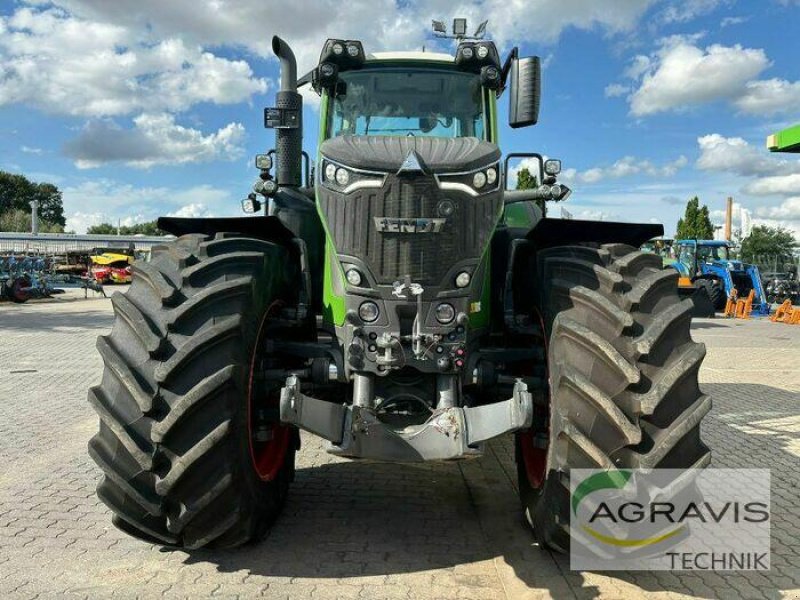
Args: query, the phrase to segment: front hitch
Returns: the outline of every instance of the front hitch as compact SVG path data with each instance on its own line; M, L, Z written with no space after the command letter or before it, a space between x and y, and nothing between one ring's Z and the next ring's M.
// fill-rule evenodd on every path
M297 376L289 376L281 393L280 414L283 421L331 441L330 453L351 458L364 458L383 461L416 462L438 460L450 460L480 456L482 443L498 436L531 427L533 411L532 397L523 381L517 380L513 389L512 397L504 401L476 407L450 407L435 409L424 423L395 430L380 420L371 406L375 404L351 406L332 403L303 394Z

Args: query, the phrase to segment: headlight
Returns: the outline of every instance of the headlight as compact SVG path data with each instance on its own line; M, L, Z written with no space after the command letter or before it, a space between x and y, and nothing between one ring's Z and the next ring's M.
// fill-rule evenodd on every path
M349 56L353 57L357 57L359 54L359 47L354 44L348 44L347 47L347 52Z
M349 283L354 286L360 286L362 282L362 278L360 273L355 269L349 269L346 273L346 278Z
M453 202L448 199L444 199L438 203L437 208L438 214L442 217L448 217L452 215L455 210L455 206Z
M272 161L271 157L267 154L257 154L255 158L255 165L257 169L264 170L270 170L272 166Z
M441 303L436 307L435 312L435 316L438 322L442 324L447 324L453 321L455 317L455 309L451 304L447 303Z
M382 188L386 178L386 173L358 170L354 170L338 164L324 157L320 166L321 177L320 175L322 186L340 193L349 193L356 189L367 188Z
M371 323L377 320L379 315L379 309L376 303L371 301L365 301L360 305L359 310L359 315L362 320L368 323Z
M337 55L341 55L344 51L344 47L339 43L335 43L332 48L333 52Z
M336 71L336 66L331 63L324 63L319 67L320 71L320 75L324 77L332 77Z
M469 272L462 272L456 277L455 281L456 287L460 288L464 288L468 286L470 282L471 278Z
M477 196L495 191L497 190L500 178L499 173L499 163L494 163L478 169L463 173L434 175L440 189L445 190L461 191L473 196Z
M480 59L485 59L488 54L489 51L487 46L483 45L479 45L476 50L477 57Z
M328 181L334 181L335 179L336 166L332 163L328 163L325 168L325 179Z
M343 168L337 168L335 174L336 183L342 186L346 186L349 182L350 177L347 170Z
M544 170L547 175L553 176L558 175L561 171L561 161L557 159L549 159L544 162Z
M562 196L563 191L562 187L558 184L555 184L549 187L550 194L553 199L558 199Z
M249 214L256 212L255 205L255 201L251 199L247 198L241 201L242 211Z
M471 47L463 47L461 51L462 52L462 56L466 59L471 59L473 56L473 51Z

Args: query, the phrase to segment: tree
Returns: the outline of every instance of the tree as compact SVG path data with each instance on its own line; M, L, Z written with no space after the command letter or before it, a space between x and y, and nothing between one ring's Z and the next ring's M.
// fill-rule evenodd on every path
M688 201L685 212L684 217L678 220L677 226L676 239L713 239L714 229L710 219L708 207L706 205L700 206L699 198L696 196Z
M518 171L516 189L521 190L534 189L538 187L538 183L537 178L533 175L527 167L523 167Z
M47 231L64 227L66 223L63 211L62 193L56 186L50 183L34 183L22 175L0 171L0 216L13 210L31 211L30 203L35 200L39 200L39 213L40 231Z
M87 232L88 234L109 235L115 235L117 232L117 228L112 225L108 223L100 223L102 224L95 225L88 227Z
M30 210L12 209L4 212L0 213L0 231L11 232L31 232L32 227ZM63 233L64 229L61 225L45 221L40 219L39 224L39 233Z
M63 208L62 193L55 185L48 183L39 183L34 185L33 194L35 199L39 200L39 212L40 220L59 225L63 228L66 224Z
M537 177L533 175L527 167L522 167L517 173L517 180L516 189L521 190L536 189L539 185ZM545 212L544 200L536 200L536 204L541 210L543 215Z
M109 223L103 223L88 227L87 234L112 235L141 235L154 236L163 235L163 232L157 226L157 220L146 222L138 223L131 225L119 226L119 232L117 227Z
M749 262L754 262L758 256L773 257L778 261L787 261L792 258L794 250L800 245L792 232L782 227L772 227L764 225L757 225L752 228L750 235L742 241L741 248L742 259Z

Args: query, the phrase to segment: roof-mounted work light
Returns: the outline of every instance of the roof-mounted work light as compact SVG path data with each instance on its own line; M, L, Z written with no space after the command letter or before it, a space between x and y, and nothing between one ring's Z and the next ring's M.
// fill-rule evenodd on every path
M365 60L365 55L361 41L355 40L348 40L328 39L323 48L318 62L320 65L324 63L332 63L337 65L340 71L360 68L363 64Z
M494 43L490 41L481 41L479 42L463 42L459 44L456 53L455 63L460 68L467 71L480 72L483 66L491 66L500 70L501 66L498 52Z

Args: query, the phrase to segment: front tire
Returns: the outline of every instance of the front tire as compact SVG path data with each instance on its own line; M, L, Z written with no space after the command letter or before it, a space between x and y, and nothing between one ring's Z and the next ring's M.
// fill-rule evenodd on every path
M692 341L689 330L693 301L678 298L676 272L662 269L660 258L617 243L599 248L568 246L545 250L537 256L535 277L540 296L537 309L548 338L548 366L551 397L547 430L522 432L517 438L519 486L523 507L541 545L562 552L570 551L569 474L573 468L702 468L710 462L710 452L700 438L700 422L710 409L712 401L699 390L698 373L706 347Z
M295 429L287 433L274 423L273 468L262 477L251 458L251 394L259 334L271 308L293 300L297 279L296 262L286 248L264 241L219 234L213 239L198 235L183 236L173 244L154 248L151 262L134 264L134 279L127 293L111 296L116 319L110 335L99 337L97 345L105 365L101 384L90 389L88 399L100 417L100 430L89 443L89 453L105 474L97 489L98 497L112 510L114 524L133 536L164 545L191 548L236 546L263 536L282 508L294 469L294 456L298 439ZM256 400L272 397L265 393Z
M699 279L695 281L695 287L705 289L714 308L718 312L724 309L727 299L724 289L720 281L715 279Z

